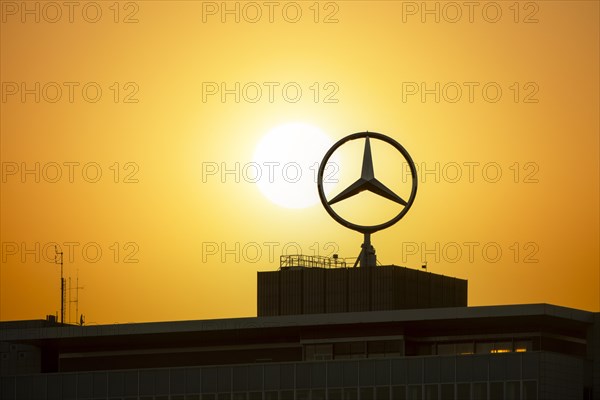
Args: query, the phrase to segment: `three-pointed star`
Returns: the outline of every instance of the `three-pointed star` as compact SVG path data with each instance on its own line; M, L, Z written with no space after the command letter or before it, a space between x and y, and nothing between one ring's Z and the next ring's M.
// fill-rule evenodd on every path
M405 206L408 204L404 200L383 184L374 177L374 172L370 144L368 135L366 138L364 150L361 176L358 180L344 190L327 203L331 205L355 195L365 190L367 190Z

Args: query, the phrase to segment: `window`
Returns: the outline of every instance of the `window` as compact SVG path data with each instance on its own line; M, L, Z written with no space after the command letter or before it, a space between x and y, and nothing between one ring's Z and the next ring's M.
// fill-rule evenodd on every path
M269 391L265 392L265 400L279 400L279 393L276 391Z
M280 394L280 400L294 400L294 392L290 390L286 390L288 391L281 391Z
M506 398L506 400L521 400L520 393L520 382L516 381L512 381L510 382L506 382L505 392Z
M422 387L419 385L409 385L408 388L408 394L407 399L410 400L422 400Z
M328 392L328 400L342 400L342 389L329 389Z
M230 392L231 390L232 376L231 367L219 367L217 370L217 392ZM223 398L219 398L219 400L230 400Z
M203 368L201 372L201 387L203 392L213 393L217 391L217 368ZM204 400L210 400L208 399L203 399ZM209 399L212 400L214 399Z
M124 376L122 372L108 372L108 397L116 397L124 395ZM79 395L79 382L78 383L78 397ZM178 393L177 391L173 393Z
M381 340L377 341L371 341L367 343L367 349L368 357L376 358L377 357L385 357L401 355L401 351L402 347L400 340Z
M301 364L296 364L296 388L310 388L311 380L311 368L310 364L303 363Z
M249 392L248 396L248 400L262 400L262 392Z
M314 400L325 400L326 398L326 393L324 389L313 389L311 395L311 399Z
M358 393L356 388L346 388L348 389L344 389L344 397L343 395L344 400L358 400Z
M93 377L92 373L81 373L76 375L78 380L77 387L78 397L83 398L93 398ZM135 379L136 395L137 393L137 375L136 373ZM115 395L114 392L110 394ZM131 394L130 392L126 394Z
M475 344L475 352L479 354L484 354L491 353L495 354L499 353L518 352L523 352L532 351L533 347L533 343L532 340L518 340L513 342L511 341L485 342L480 342ZM461 354L468 353L472 353L472 349L469 351L467 347L466 347L457 353Z
M364 388L360 388L360 400L374 400L373 388L371 387L368 387Z
M533 347L533 344L531 340L522 340L518 341L514 341L514 351L517 352L523 352L532 351Z
M525 381L522 383L523 387L523 400L536 400L538 399L537 392L537 381Z
M365 342L352 342L351 345L351 350L352 358L359 358L364 357L365 353Z
M365 342L348 342L344 343L336 343L333 348L334 358L337 359L363 358L365 357Z
M479 342L481 343L476 343L475 349L477 354L487 354L491 353L494 348L494 343L492 342Z
M418 344L416 349L417 353L416 355L433 355L435 350L435 344Z
M385 342L385 350L387 355L401 355L401 354L403 350L403 341L401 340L390 340Z
M295 368L295 364L280 364L280 370L279 389L293 389L295 384L294 382ZM280 395L281 400L289 400L288 398L284 398L284 393L290 393L282 391ZM294 399L292 391L291 400Z
M180 394L185 393L185 369L172 369L170 372L170 379L169 390L171 394ZM109 376L109 386L110 384L110 374Z
M430 384L425 386L425 400L438 400L438 385L436 384Z
M471 399L470 392L470 384L468 383L460 383L458 384L457 385L457 399L464 400L469 400Z
M454 391L454 384L442 384L441 387L441 400L455 400Z
M312 344L305 346L305 360L331 360L333 357L333 344Z
M326 366L324 362L316 362L310 364L311 388L326 388Z
M487 383L483 382L477 382L472 384L472 399L475 400L487 400Z
M426 355L430 354L445 355L454 355L452 354L467 355L476 353L479 354L492 354L514 352L525 352L533 350L533 340L524 340L508 341L488 342L481 342L475 343L471 342L439 343L431 345L427 344L412 344L409 349L411 355ZM430 345L436 352L434 353L428 353Z
M464 355L469 354L473 354L474 352L474 345L471 341L467 343L457 343L456 346L456 354Z
M490 385L490 400L504 400L504 383L502 382L491 382Z
M247 367L248 387L248 391L256 391L263 390L263 365L251 365ZM289 366L293 368L293 364ZM294 377L291 374L290 377Z
M106 388L107 390L107 380L106 373L98 372L97 372L93 374L93 393L94 397L106 397L107 393Z
M440 355L451 355L456 354L456 344L452 343L448 344L438 344L437 347L437 354Z
M389 400L390 398L390 392L389 387L385 386L386 387L376 387L375 390L375 400Z
M247 383L248 379L247 374L247 369L245 366L233 367L232 372L232 391L247 391ZM239 400L245 400L244 398Z
M327 370L327 381L328 387L339 387L343 386L343 366L341 362L331 362L326 364Z
M490 352L493 353L507 353L512 351L512 342L504 341L506 342L498 342L494 343L494 349Z
M443 343L437 344L437 355L451 355L458 354L462 355L469 354L474 354L474 346L472 342L467 342L465 343Z
M156 370L154 375L155 381L155 395L168 395L170 390L169 386L170 382L170 372L167 368L162 370Z
M392 399L390 400L406 400L406 387L404 386L393 386L392 389Z
M308 390L297 390L296 393L296 400L309 400L310 398L310 391Z
M264 365L264 390L271 390L280 389L280 365Z

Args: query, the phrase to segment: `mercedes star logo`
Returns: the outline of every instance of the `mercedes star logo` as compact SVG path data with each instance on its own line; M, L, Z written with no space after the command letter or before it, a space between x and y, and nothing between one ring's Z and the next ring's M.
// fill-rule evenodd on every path
M375 132L360 132L346 136L334 144L326 153L319 167L317 183L319 196L322 204L331 217L339 223L348 228L363 233L365 238L359 259L361 266L374 266L376 262L375 252L370 243L370 234L389 227L395 224L408 212L414 201L417 190L417 174L414 162L409 154L403 146L391 137ZM333 153L340 147L349 141L365 138L361 175L356 181L330 200L326 198L323 186L323 174L328 161ZM347 221L334 211L331 205L349 198L365 190L404 206L397 215L386 222L376 225L360 225ZM409 198L405 200L375 178L370 139L380 140L394 147L404 158L408 164L411 172L412 186Z

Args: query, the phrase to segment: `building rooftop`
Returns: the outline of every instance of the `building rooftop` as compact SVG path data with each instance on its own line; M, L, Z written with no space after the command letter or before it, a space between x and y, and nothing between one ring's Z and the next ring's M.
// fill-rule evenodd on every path
M507 318L511 320L512 325L519 320L533 324L533 319L550 323L554 320L560 320L562 324L577 326L592 323L594 313L560 306L543 304L528 304L489 306L438 308L339 313L333 314L314 314L198 320L78 326L74 325L62 325L48 326L44 320L14 321L0 322L0 341L30 341L54 339L87 338L108 336L149 335L171 333L231 331L353 324L402 323L412 325L426 326L437 321L444 321L444 329L460 328L468 320L477 320L477 326L481 328L484 319L493 325L500 324Z

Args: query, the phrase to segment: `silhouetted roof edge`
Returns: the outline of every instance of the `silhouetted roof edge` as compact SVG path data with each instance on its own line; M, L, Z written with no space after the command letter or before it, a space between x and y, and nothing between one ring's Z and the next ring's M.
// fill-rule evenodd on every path
M153 334L181 332L208 331L305 326L387 322L434 321L438 320L542 316L546 316L586 323L593 323L594 312L543 303L537 304L526 304L462 307L398 310L296 315L199 320L136 323L78 326L72 325L37 328L14 328L15 321L0 322L0 341L34 340L85 337L94 337L124 335ZM13 324L12 329L3 329L3 324Z

